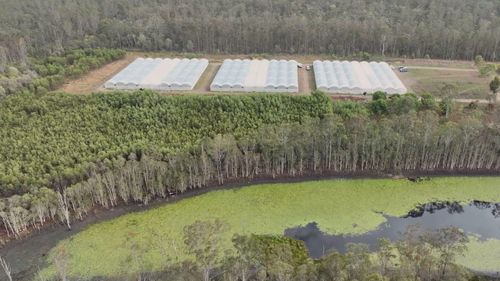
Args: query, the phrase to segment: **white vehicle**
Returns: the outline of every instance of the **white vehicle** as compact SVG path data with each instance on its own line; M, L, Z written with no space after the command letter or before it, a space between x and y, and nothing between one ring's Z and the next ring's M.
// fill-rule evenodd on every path
M408 72L408 70L409 72L408 67L402 66L398 68L399 72Z

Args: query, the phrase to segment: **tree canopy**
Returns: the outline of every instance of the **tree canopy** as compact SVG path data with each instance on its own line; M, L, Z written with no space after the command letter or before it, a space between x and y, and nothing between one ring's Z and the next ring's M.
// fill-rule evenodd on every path
M111 207L123 203L141 202L146 204L158 197L164 198L191 189L223 184L228 180L247 180L257 177L275 177L374 172L398 173L408 171L428 172L443 171L473 172L477 171L496 172L500 171L500 115L498 111L476 107L457 108L452 104L443 109L430 96L420 99L413 95L391 96L379 93L368 103L332 102L323 93L315 92L310 96L268 95L220 96L161 96L152 92L97 94L90 96L75 96L63 94L51 94L38 97L19 95L8 97L0 107L0 190L5 198L0 200L0 215L5 229L11 236L17 236L33 227L42 227L47 220L57 219L71 228L72 217L83 218L94 206Z
M0 12L0 60L19 61L25 60L27 54L40 55L62 54L67 47L106 47L132 49L222 53L325 53L345 56L360 54L359 58L365 58L368 53L379 55L473 60L477 54L488 60L496 60L500 51L500 7L497 0L416 0L412 1L394 0L359 0L355 1L295 0L228 0L206 1L190 0L184 1L170 0L166 1L148 0L133 1L111 0L106 1L4 0Z

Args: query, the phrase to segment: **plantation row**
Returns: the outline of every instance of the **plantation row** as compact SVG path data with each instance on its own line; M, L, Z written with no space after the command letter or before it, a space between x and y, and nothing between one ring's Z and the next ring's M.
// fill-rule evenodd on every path
M231 133L238 137L265 124L275 124L283 122L297 122L306 117L320 117L331 111L331 103L327 97L319 94L307 97L293 97L278 95L267 96L259 95L240 97L163 97L150 92L99 94L86 97L59 94L36 97L32 95L18 95L7 98L0 106L0 194L9 195L16 193L20 194L42 186L58 189L85 179L98 162L107 163L109 159L128 155L133 152L152 151L161 155L168 155L174 152L196 146L202 138Z
M199 144L177 152L163 155L150 150L143 150L97 162L87 172L88 178L55 191L46 187L21 196L15 195L3 201L0 209L5 228L11 235L16 236L32 227L39 228L48 220L55 218L70 225L74 217L81 219L95 206L110 207L123 203L146 203L155 198L164 198L173 194L214 184L224 184L228 179L239 180L260 177L297 176L308 174L315 175L372 171L382 171L394 173L409 171L500 171L500 131L497 123L482 122L472 111L465 115L455 115L453 122L429 110L417 112L413 111L399 115L369 115L358 113L349 117L345 106L342 113L337 106L334 111L342 114L326 114L320 117L305 117L300 121L264 125L255 130L248 130L246 134L219 134L202 140ZM373 102L364 108L371 108ZM312 98L321 99L317 95Z
M412 95L388 98L382 93L375 94L372 102L365 104L350 102L339 102L333 103L323 94L315 92L312 96L296 97L281 95L221 96L215 97L162 97L151 92L126 93L98 94L86 97L59 94L37 97L27 94L8 97L0 106L0 195L5 196L24 193L43 186L60 189L88 178L90 171L95 170L96 163L100 162L107 166L110 160L120 156L125 157L132 153L140 154L145 152L166 156L198 146L202 139L220 134L232 134L237 139L267 124L279 124L285 122L300 122L309 117L323 117L331 112L342 118L368 118L427 110L452 119L464 113L458 108L450 114L453 108L448 102L437 103L430 95L419 99ZM470 113L478 116L477 122L482 122L482 111L472 108ZM490 119L496 113L486 113Z

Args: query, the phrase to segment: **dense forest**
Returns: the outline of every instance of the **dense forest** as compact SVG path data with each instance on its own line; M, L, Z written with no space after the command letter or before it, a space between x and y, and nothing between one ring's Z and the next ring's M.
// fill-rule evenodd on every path
M219 134L233 134L238 137L265 124L278 124L282 122L297 122L307 117L321 117L331 110L329 99L323 95L316 95L305 97L294 97L283 95L255 95L235 97L225 96L212 97L196 96L163 97L153 92L138 92L122 93L118 92L87 96L75 96L67 94L53 94L37 97L31 94L25 94L10 96L0 106L0 190L3 194L23 192L29 190L31 186L49 185L55 187L63 187L74 181L81 181L83 175L94 167L95 162L108 160L118 156L126 156L132 153L140 154L149 150L165 156L177 151L191 148L197 145L201 139Z
M0 12L0 65L7 61L24 61L28 54L39 56L60 54L69 48L82 47L105 47L148 50L162 50L219 53L323 53L341 56L347 56L361 52L390 56L424 57L452 59L472 59L478 54L489 60L499 59L500 51L500 6L497 0L375 0L357 0L353 1L335 0L256 0L221 0L211 1L189 0L136 0L132 1L116 0L101 1L97 0L82 1L72 0L3 0Z
M222 253L221 246L221 235L228 229L222 220L198 221L184 228L184 243L194 258L178 263L165 264L159 271L151 272L151 267L142 256L151 249L147 246L140 246L133 242L125 243L130 250L129 262L125 266L136 269L136 274L108 277L96 277L91 280L98 281L138 280L149 281L189 281L193 280L214 281L364 281L401 281L408 280L431 281L453 281L484 280L454 262L457 258L464 254L468 240L466 234L459 229L451 228L427 232L417 227L409 227L399 241L379 240L377 249L371 249L365 244L347 244L347 253L331 252L316 260L311 259L303 242L280 236L264 235L234 235L232 240L235 251ZM53 280L88 280L74 276L68 278L71 267L67 262L68 256L64 246L60 246L50 260L57 265L56 276ZM168 244L169 240L162 240L164 244Z
M492 108L478 108L473 104L463 108L444 101L438 103L430 95L420 98L410 95L388 97L383 93L377 93L369 103L331 102L324 94L317 92L310 96L264 95L200 97L164 97L149 92L98 94L87 97L64 95L49 95L34 99L29 94L9 97L0 107L0 158L0 186L3 196L11 196L0 201L0 214L5 230L14 238L31 229L42 227L46 221L55 219L70 225L73 217L82 218L96 206L108 207L135 202L147 203L155 198L163 198L191 189L223 184L228 180L246 180L258 177L272 177L374 172L398 173L412 171L468 171L499 172L500 165L500 112Z

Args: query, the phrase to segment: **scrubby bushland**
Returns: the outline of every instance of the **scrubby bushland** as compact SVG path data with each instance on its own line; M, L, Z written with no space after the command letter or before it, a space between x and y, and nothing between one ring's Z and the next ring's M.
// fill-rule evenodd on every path
M332 104L323 94L317 93L307 97L295 97L280 95L261 95L233 97L161 97L151 93L96 95L89 97L75 97L63 95L50 96L26 103L25 97L20 96L7 101L3 110L6 126L1 132L5 137L0 149L4 174L1 187L4 194L20 193L0 202L4 227L13 235L18 235L32 226L39 227L48 219L58 218L69 224L69 216L82 217L96 205L107 207L122 203L139 202L148 203L151 199L213 184L222 184L229 179L238 180L257 177L298 176L306 174L324 174L372 171L398 172L413 171L500 171L500 132L498 112L487 112L477 109L456 110L456 114L445 113L440 106L429 97L420 100L411 95L388 98L381 93L374 96L374 101L364 104L348 102Z
M61 86L66 78L76 78L107 63L124 57L126 53L125 51L117 49L76 49L59 56L50 56L43 59L33 59L33 68L40 77L33 82L33 86L36 93L44 92L44 90L54 90Z
M31 59L15 66L2 67L0 64L0 103L5 96L18 93L26 93L30 92L40 94L57 89L69 78L76 78L107 63L124 57L126 53L122 50L114 49L102 49L76 49L57 56L51 56L41 59Z
M489 60L497 59L500 52L500 21L498 0L414 0L410 1L394 0L360 0L356 1L334 0L216 0L208 1L186 0L181 1L171 0L166 1L150 0L135 1L113 0L62 1L54 0L37 1L29 0L3 0L0 12L0 65L2 56L10 60L22 59L28 53L39 55L50 55L75 46L124 48L129 49L225 53L320 53L347 56L360 53L360 58L366 57L366 52L377 55L442 58L449 59L473 59L477 54Z

